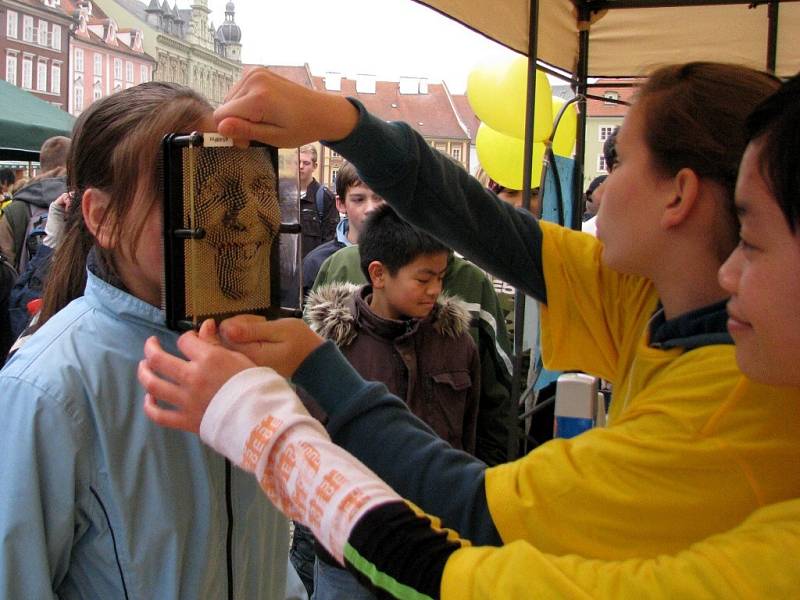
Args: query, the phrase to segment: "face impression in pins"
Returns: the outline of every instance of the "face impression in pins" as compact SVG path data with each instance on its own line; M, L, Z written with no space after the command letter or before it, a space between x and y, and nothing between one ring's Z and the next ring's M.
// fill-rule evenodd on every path
M276 176L268 153L262 148L201 148L193 149L197 152L193 174L184 173L194 177L194 226L205 230L205 235L197 244L197 250L187 254L187 290L192 290L189 296L194 301L186 304L195 315L206 315L230 313L270 306L270 279L269 272L271 244L280 227L280 213L276 188ZM192 203L184 202L188 222ZM184 160L185 170L190 161Z

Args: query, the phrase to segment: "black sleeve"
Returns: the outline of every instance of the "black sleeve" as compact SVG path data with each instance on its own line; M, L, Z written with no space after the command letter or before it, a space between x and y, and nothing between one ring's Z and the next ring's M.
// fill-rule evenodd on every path
M441 528L426 515L416 513L407 503L395 502L377 507L363 516L356 525L351 533L344 553L346 566L361 582L374 591L379 598L424 598L439 599L445 564L450 556L464 544L452 535L448 538L447 531Z

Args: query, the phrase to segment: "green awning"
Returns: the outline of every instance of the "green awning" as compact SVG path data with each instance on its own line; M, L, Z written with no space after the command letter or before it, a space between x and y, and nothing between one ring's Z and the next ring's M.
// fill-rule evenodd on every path
M70 137L75 118L66 112L7 82L0 80L0 105L6 108L0 112L0 160L38 160L39 149L44 141L50 137L61 135Z

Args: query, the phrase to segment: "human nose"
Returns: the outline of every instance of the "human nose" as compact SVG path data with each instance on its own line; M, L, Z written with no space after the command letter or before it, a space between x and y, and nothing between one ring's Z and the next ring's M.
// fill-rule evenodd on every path
M738 288L738 284L741 274L742 250L737 247L719 269L718 274L718 280L721 287L727 292L734 296Z
M426 291L429 296L433 297L437 297L441 294L443 287L443 283L441 279L437 278L433 278L429 283Z

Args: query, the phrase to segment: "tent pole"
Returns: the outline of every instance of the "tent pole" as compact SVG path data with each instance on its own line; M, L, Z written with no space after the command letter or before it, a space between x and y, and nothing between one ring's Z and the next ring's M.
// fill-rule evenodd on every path
M522 205L526 210L530 211L531 201L531 187L533 159L532 154L536 88L536 69L538 49L538 26L539 4L538 0L531 0L529 21L526 114L525 118ZM521 394L522 367L525 315L525 295L518 289L515 290L514 305L513 366L511 388L511 393L513 412L511 423L516 431L517 416L518 412L517 407ZM519 451L519 446L513 447L517 441L513 435L509 438L509 457L515 459Z
M768 7L768 33L766 65L766 69L774 75L776 71L777 37L778 37L778 20L779 4L778 0L770 0Z
M575 168L573 172L572 198L573 206L571 227L579 229L583 212L581 204L583 192L583 180L585 156L585 142L587 119L586 95L588 90L588 63L590 20L591 12L585 0L578 4L579 14L578 18L579 38L579 44L578 61L576 69L576 87L578 118L576 139Z

